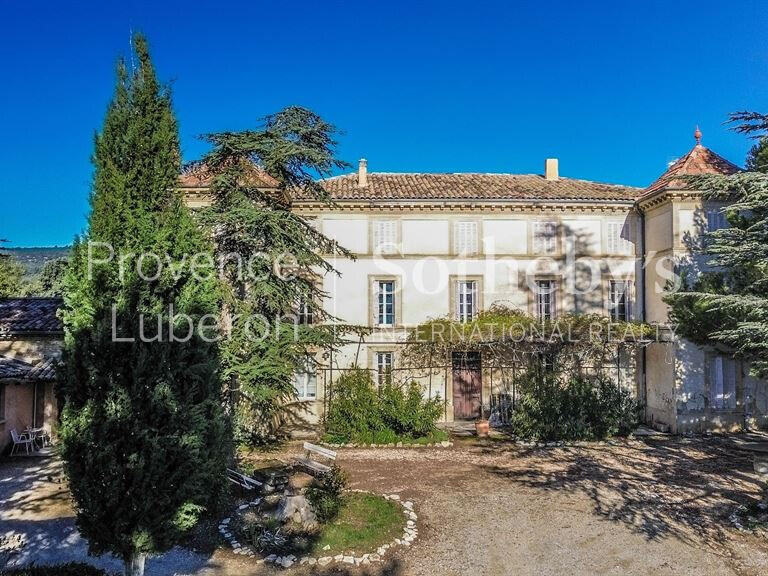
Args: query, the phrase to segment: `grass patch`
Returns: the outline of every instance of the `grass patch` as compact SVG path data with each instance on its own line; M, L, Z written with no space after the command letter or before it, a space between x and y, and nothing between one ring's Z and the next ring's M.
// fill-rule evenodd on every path
M315 555L331 555L346 551L361 553L373 552L380 546L391 541L402 533L404 522L404 516L399 505L380 496L366 493L351 493L345 496L343 507L335 520L323 526L318 533L312 550ZM330 550L322 550L326 546L330 546Z

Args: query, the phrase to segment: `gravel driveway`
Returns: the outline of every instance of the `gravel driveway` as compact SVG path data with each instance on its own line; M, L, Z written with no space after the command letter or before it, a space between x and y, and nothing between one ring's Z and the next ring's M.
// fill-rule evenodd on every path
M760 498L762 486L753 473L749 455L733 449L729 441L717 438L687 439L657 438L570 447L524 448L498 440L459 440L451 449L340 449L339 462L349 473L352 487L398 494L415 502L419 518L419 538L412 547L399 549L378 566L313 570L303 567L280 572L287 574L349 574L414 576L494 574L605 574L628 575L730 574L755 575L768 573L768 540L731 529L726 519L736 505ZM85 544L75 532L65 486L56 480L60 467L55 458L21 459L0 465L0 533L25 532L30 538L21 561L52 562L85 557ZM178 548L148 562L147 575L194 574L201 576L276 574L274 569L253 565L223 547L208 555ZM95 562L109 569L120 569L114 559L104 558ZM296 445L276 455L287 459ZM262 457L276 458L274 451Z

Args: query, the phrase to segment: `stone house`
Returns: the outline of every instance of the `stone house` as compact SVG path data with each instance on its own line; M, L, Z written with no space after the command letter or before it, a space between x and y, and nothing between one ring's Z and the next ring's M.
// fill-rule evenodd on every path
M429 319L450 316L463 322L497 302L542 317L555 317L566 312L602 313L617 320L632 319L668 325L667 306L662 300L667 281L681 264L692 259L691 247L702 230L725 225L719 203L705 202L698 191L685 190L684 174L731 174L739 168L701 145L698 130L695 146L646 189L561 177L557 159L546 159L544 174L368 173L366 160L361 160L357 171L323 181L334 206L298 199L293 207L326 235L357 255L355 260L324 255L341 274L323 277L323 287L328 296L321 305L333 316L346 323L367 326L371 335L296 375L297 396L309 406L308 420L317 421L323 414L325 392L339 372L353 365L368 368L380 377L398 368L400 351L409 329ZM768 387L748 377L748 366L722 351L701 348L670 335L668 340L642 349L630 384L646 407L647 422L675 433L768 424ZM444 372L422 384L426 393L444 400L443 420L475 419L489 414L499 383L483 371L481 361L446 359ZM191 208L207 206L209 175L199 168L180 177L180 187ZM255 184L266 191L276 186L269 176L262 173Z
M14 429L21 433L28 427L36 428L43 427L50 433L55 432L58 415L58 407L54 392L56 362L60 354L63 335L63 328L56 314L61 302L60 298L9 298L0 300L0 452L4 451L11 442L10 431Z

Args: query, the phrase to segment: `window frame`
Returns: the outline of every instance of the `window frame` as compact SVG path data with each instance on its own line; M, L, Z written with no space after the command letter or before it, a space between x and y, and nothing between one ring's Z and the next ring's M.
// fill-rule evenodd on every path
M558 300L557 296L558 288L558 280L550 277L539 277L534 279L533 302L533 310L536 318L541 321L551 321L557 319L558 309ZM540 300L545 297L549 300L546 304L549 309L548 316L542 316L542 306L545 304ZM544 293L540 288L540 284L545 282L549 284L549 289Z
M375 328L391 330L401 326L402 320L402 297L401 278L397 276L379 275L368 275L368 302L369 308L368 317L369 326ZM379 324L379 282L389 282L393 283L393 305L392 309L394 317L392 324Z
M706 209L705 213L707 225L707 231L709 234L718 230L728 228L729 224L723 207L710 207ZM716 219L715 228L712 224L713 219Z
M318 396L317 381L317 362L312 358L308 357L304 360L302 368L294 372L293 379L294 390L299 400L317 400ZM309 396L308 392L310 388L309 383L314 380L314 394ZM302 392L299 391L299 386L300 381L302 385Z
M610 278L608 281L608 297L607 302L608 306L608 310L610 317L613 322L628 322L632 320L632 292L633 288L631 280L618 278ZM619 305L615 298L614 287L622 284L625 286L624 295L625 300L624 305L624 318L618 316L617 309Z
M721 412L736 410L738 406L738 395L741 372L740 362L731 355L714 352L706 354L705 361L705 381L709 394L709 408L714 411ZM733 377L726 391L726 376L729 371ZM715 373L713 378L713 363Z
M388 374L389 384L392 384L395 365L395 352L392 350L375 350L373 352L375 364L376 378L377 385L380 389L384 383L385 384L384 380L386 377L386 373L382 373L382 367L388 370ZM381 362L382 358L384 358L389 357L389 363Z
M456 295L455 296L456 308L455 313L457 321L464 323L469 323L476 317L478 312L477 305L478 284L476 280L470 279L461 279L456 281L455 286ZM471 285L471 289L467 291L462 291L462 287L466 287Z

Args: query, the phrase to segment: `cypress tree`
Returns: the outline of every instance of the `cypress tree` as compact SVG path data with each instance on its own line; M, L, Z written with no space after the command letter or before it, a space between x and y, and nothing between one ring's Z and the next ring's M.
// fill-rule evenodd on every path
M218 316L219 296L215 274L193 274L187 259L211 249L204 235L193 222L176 188L180 165L178 134L169 91L157 82L145 39L139 35L132 39L138 66L129 72L121 61L117 67L117 84L100 133L95 136L91 209L86 234L75 241L64 290L65 343L58 387L63 403L60 435L65 469L76 506L78 526L93 554L111 553L125 560L126 574L142 575L146 555L170 549L194 525L202 512L217 505L223 486L223 472L229 455L228 428L221 404L218 355L214 329L190 331L183 314L198 328L204 315ZM120 254L155 254L162 259L125 259L121 271Z

